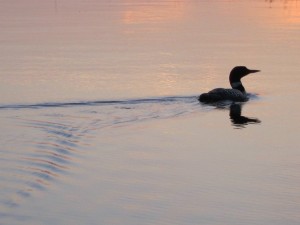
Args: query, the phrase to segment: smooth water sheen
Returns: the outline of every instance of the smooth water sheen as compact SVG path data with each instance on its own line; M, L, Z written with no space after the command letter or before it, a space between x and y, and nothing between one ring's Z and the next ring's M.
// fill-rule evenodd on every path
M210 1L175 1L115 0L111 1L81 0L24 1L2 0L0 4L0 109L1 130L0 135L0 225L51 224L175 225L235 225L300 225L300 195L299 92L300 75L300 2L296 0ZM210 105L200 104L197 99L198 95L217 87L229 87L228 74L237 64L262 71L242 79L251 99L244 104L226 102Z

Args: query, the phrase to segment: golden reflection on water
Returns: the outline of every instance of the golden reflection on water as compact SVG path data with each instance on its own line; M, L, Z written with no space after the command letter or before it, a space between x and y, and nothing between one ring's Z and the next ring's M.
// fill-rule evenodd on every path
M135 0L129 0L125 3L131 6L123 10L121 19L124 24L139 24L154 23L171 21L180 20L188 13L189 9L188 7L189 3L188 1L172 1L156 2L152 4L138 4L139 2ZM288 23L300 23L300 2L297 0L286 0L282 1L266 0L266 1L270 8L276 8L280 9L277 16L284 21ZM254 18L252 19L259 18L256 13L252 12L248 14ZM241 13L240 8L237 8L240 10L236 13ZM227 11L224 7L221 12L224 10ZM285 9L284 10L283 14L281 9ZM196 6L200 6L197 3Z
M158 2L159 3L147 4L140 4L139 5L140 1L132 0L127 0L126 3L132 6L124 10L122 18L122 22L126 24L138 24L153 23L171 21L179 19L184 15L185 8L187 3L180 1L166 1L162 3Z
M53 0L52 4L39 2L35 4L35 17L31 15L29 4L14 2L10 3L1 3L0 16L3 26L3 41L1 46L5 49L1 57L2 83L2 102L22 102L26 98L30 101L51 101L73 99L115 98L119 96L135 97L142 92L148 97L156 94L167 95L182 93L196 93L209 90L216 85L228 86L227 75L230 67L235 66L237 61L249 65L247 56L244 60L240 59L248 44L250 51L260 52L259 48L251 48L261 43L264 32L268 35L268 29L289 27L285 23L293 26L300 25L300 13L298 1L259 1L259 7L249 8L252 3L247 2L235 2L223 4L217 1L208 2L204 1L155 1L143 2L135 0L121 1L120 5L106 2L86 1L77 1L73 4L68 1ZM263 27L265 31L257 30L258 25ZM261 40L255 40L254 31ZM156 80L146 78L151 76L156 76ZM206 69L207 65L211 65L211 69ZM16 12L10 12L15 7ZM53 8L58 12L53 14ZM215 79L221 75L222 79ZM16 92L11 94L13 88ZM278 40L271 36L272 40ZM43 90L49 90L46 94ZM47 12L40 16L43 11ZM190 75L194 72L195 76Z

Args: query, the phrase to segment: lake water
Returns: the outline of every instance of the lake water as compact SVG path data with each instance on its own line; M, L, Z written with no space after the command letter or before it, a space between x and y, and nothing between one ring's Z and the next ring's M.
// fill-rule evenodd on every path
M211 1L135 0L54 0L50 1L28 0L0 0L0 130L0 225L49 224L171 225L229 225L300 225L300 119L299 115L300 83L300 1L294 0ZM243 104L204 105L197 101L197 95L216 87L229 87L228 74L237 64L262 71L242 79L251 96L249 101Z

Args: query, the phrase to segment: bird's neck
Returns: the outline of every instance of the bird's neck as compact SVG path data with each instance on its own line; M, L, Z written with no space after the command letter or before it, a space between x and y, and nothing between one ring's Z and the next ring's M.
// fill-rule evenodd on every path
M242 93L246 93L246 91L243 85L242 86L242 82L239 80L235 80L237 81L231 81L230 84L233 89L236 89L242 92Z

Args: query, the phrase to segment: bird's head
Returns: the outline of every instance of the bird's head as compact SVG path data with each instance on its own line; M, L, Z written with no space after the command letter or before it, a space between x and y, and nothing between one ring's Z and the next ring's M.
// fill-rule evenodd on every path
M230 78L230 82L235 82L240 81L240 79L249 74L252 73L260 72L260 70L251 70L244 66L237 66L235 67L231 70L229 80Z
M245 90L240 80L245 76L252 73L260 72L260 70L251 70L244 66L237 66L233 68L230 73L229 80L232 87L232 88L240 90L241 92L245 92Z

